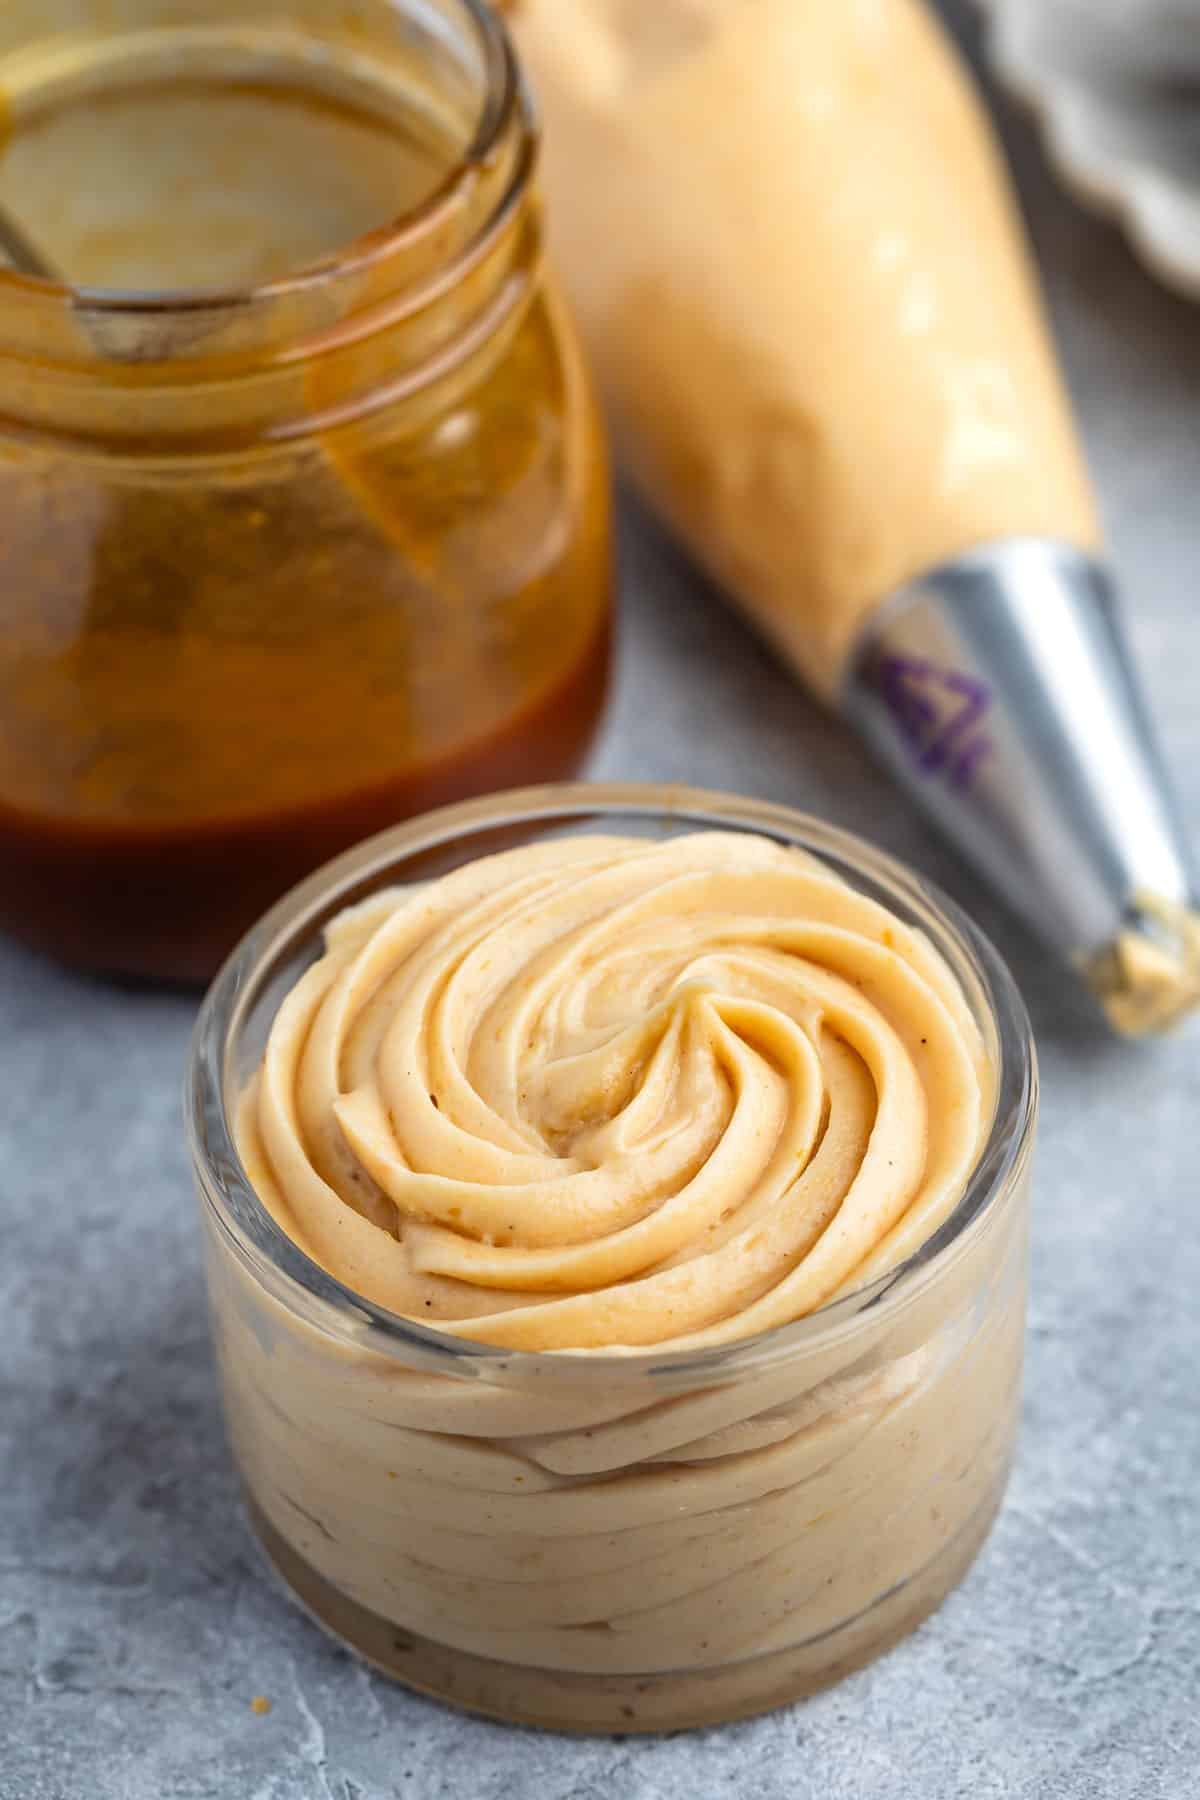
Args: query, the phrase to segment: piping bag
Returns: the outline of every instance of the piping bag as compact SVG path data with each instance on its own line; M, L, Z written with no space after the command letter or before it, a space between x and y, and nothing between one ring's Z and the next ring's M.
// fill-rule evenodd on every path
M1119 619L1091 489L1005 168L967 71L922 0L512 0L506 9L541 107L552 245L599 374L623 463L653 505L814 691L863 734L888 770L1099 998L1117 1030L1136 1036L1163 1030L1200 1002L1200 928L1196 881Z

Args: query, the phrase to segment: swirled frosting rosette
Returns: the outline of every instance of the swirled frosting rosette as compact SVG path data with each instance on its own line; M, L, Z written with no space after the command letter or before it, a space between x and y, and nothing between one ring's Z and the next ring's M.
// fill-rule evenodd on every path
M328 928L325 953L286 998L274 1022L261 1069L242 1103L238 1140L250 1178L278 1221L309 1255L358 1295L443 1332L515 1349L587 1351L720 1345L794 1321L904 1261L945 1220L965 1188L991 1121L993 1076L978 1028L957 982L929 941L807 854L749 834L711 832L658 841L601 836L552 839L484 859L426 885L388 891L345 913Z

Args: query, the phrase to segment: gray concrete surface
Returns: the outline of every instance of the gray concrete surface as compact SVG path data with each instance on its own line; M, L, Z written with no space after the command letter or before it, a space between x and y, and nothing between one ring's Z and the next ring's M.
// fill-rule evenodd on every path
M631 511L626 532L627 605L619 690L595 774L694 781L794 802L868 833L938 878L969 903L1015 964L1038 1027L1045 1070L1027 1413L1012 1495L983 1561L940 1615L885 1661L811 1704L736 1728L651 1742L569 1741L469 1721L389 1686L332 1647L265 1583L238 1510L215 1395L178 1106L179 1076L194 1005L184 998L92 985L0 947L0 1800L716 1800L1184 1800L1200 1795L1200 1211L1200 1032L1145 1050L1112 1043L1067 981L992 906L877 779L857 746L816 712L661 538ZM1200 312L1166 296L1138 271L1119 239L1056 194L1023 123L1011 132L1163 731L1192 826L1200 835Z

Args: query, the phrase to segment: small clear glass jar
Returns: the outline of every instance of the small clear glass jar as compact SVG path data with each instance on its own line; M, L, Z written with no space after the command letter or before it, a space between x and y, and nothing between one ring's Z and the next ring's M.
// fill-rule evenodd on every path
M188 1089L189 1132L205 1230L212 1316L231 1441L255 1529L274 1567L314 1618L387 1674L462 1707L546 1727L624 1732L713 1724L803 1697L885 1650L924 1619L963 1575L986 1536L1004 1490L1018 1419L1025 1305L1029 1172L1037 1115L1036 1065L1027 1017L1009 974L969 921L935 890L859 840L782 807L686 790L578 786L534 790L446 809L373 840L318 874L279 905L243 943L210 992L198 1024ZM998 1072L995 1118L972 1179L950 1218L909 1262L868 1286L778 1331L706 1352L530 1354L465 1342L394 1317L344 1288L302 1253L256 1198L234 1149L232 1110L258 1064L279 1000L320 953L323 924L380 887L436 877L501 846L590 829L657 838L705 827L758 833L805 848L932 941L961 983Z
M106 973L206 978L262 910L311 869L372 831L467 794L574 773L595 731L606 687L612 579L608 463L589 378L543 259L531 105L502 22L475 0L14 0L0 14L0 200L63 283L0 271L0 925L39 948Z

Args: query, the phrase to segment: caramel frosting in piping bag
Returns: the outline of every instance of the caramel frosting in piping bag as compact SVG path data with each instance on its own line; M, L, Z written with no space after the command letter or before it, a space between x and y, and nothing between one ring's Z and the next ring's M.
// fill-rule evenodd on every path
M624 464L660 513L817 694L862 729L891 771L1038 932L1097 991L1116 1027L1135 1033L1161 1029L1197 1002L1195 879L1123 639L1110 611L1096 508L1007 172L971 79L939 22L920 0L654 0L515 0L507 9L543 113L552 243L600 376ZM1062 895L1061 869L1080 866L1079 905ZM1005 754L1005 741L1048 746L1038 762ZM987 564L987 580L957 581L964 559ZM946 637L988 640L957 661Z

